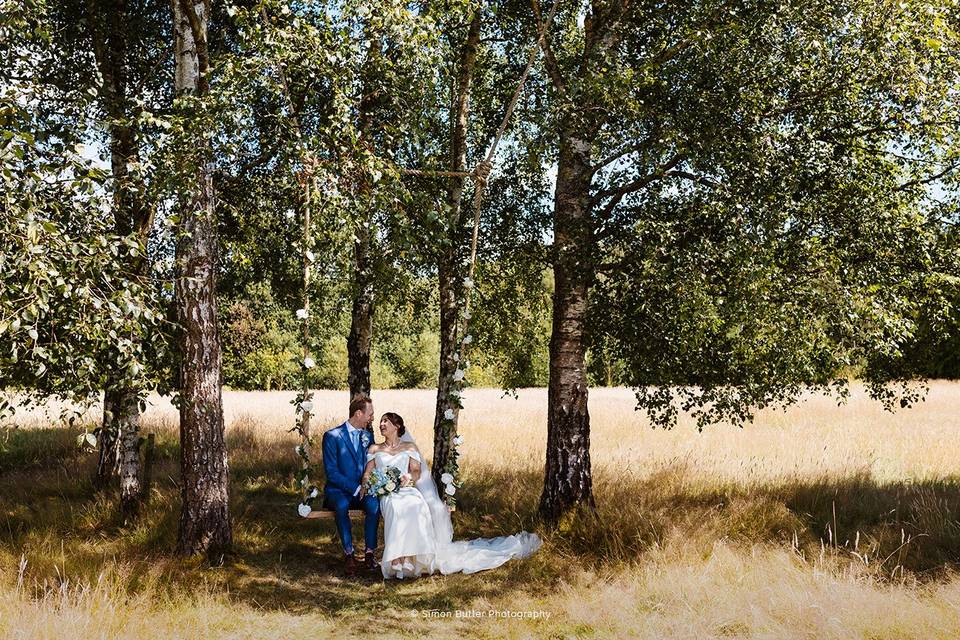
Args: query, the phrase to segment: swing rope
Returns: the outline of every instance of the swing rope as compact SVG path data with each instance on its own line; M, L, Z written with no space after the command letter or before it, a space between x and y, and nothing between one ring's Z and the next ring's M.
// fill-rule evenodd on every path
M309 371L313 362L310 349L310 294L312 253L311 248L312 237L311 218L312 192L316 193L316 182L315 173L317 162L310 150L303 143L304 138L301 127L291 95L288 80L282 64L276 63L276 70L281 82L282 91L296 138L302 169L297 177L304 190L304 209L302 247L303 271L303 293L301 303L302 315L298 310L298 317L302 323L302 356L301 365L304 369L302 385L299 401L296 408L299 418L293 430L301 434L301 444L296 448L301 461L301 469L298 475L303 498L300 514L305 516L309 514L302 511L305 505L312 510L310 506L317 493L315 486L312 491L309 485L311 465L310 461L312 401L309 385ZM261 7L261 15L265 26L269 28L269 17L265 7Z

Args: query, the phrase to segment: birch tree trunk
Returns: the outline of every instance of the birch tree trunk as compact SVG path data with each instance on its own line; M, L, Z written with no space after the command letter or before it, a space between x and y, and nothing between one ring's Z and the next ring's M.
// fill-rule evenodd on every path
M119 412L118 394L115 389L109 388L104 391L103 410L100 435L98 439L99 455L94 485L99 489L105 489L116 476L117 470L117 452L116 423Z
M133 183L128 166L139 161L139 153L134 130L124 122L118 123L127 117L126 94L126 79L122 69L122 57L112 57L112 63L115 67L112 74L116 79L117 93L110 112L115 121L111 126L111 161L113 174L116 182L115 210L115 225L120 236L135 234L145 246L148 238L152 217L140 194L141 190ZM125 522L130 522L136 517L142 497L140 477L140 451L139 436L140 416L139 389L122 383L116 392L115 436L118 440L119 471L120 475L121 513ZM132 273L144 277L148 275L149 265L146 255L141 254L134 257L127 257ZM122 32L122 23L118 20L115 26Z
M548 521L555 522L576 505L594 509L590 455L590 429L584 334L588 301L588 291L592 276L589 261L592 239L589 199L591 176L590 155L591 141L579 137L575 131L564 130L561 135L554 206L554 274L553 325L549 351L548 426L544 488L540 501L540 513Z
M177 262L176 301L182 334L181 343L180 425L182 497L178 550L183 555L208 554L214 561L230 548L232 541L228 496L228 464L224 436L221 384L221 350L218 331L216 289L217 242L211 151L201 132L197 130L194 167L194 182L186 187L180 210L180 226L176 251ZM208 91L207 21L210 9L208 0L172 0L175 44L175 88L177 96L191 95L201 97Z
M348 378L349 400L360 394L369 395L371 391L370 364L375 296L373 265L373 254L371 230L373 221L373 209L367 208L363 225L358 226L354 248L354 265L353 302L351 312L351 325L348 337ZM370 48L364 65L361 96L358 109L358 129L361 143L374 154L374 136L372 130L375 110L382 99L382 89L377 85L380 80L378 71L380 59L379 50L380 34L373 31L368 23L365 27L372 41L378 44ZM358 191L364 195L369 207L373 207L371 195L373 185L368 176L359 176L358 181Z
M140 469L140 438L139 434L140 418L139 396L136 392L129 390L122 395L120 406L121 410L118 420L118 428L120 440L120 478L121 512L124 522L128 523L137 517L143 496Z
M370 227L364 226L358 230L354 257L355 279L354 296L351 314L351 326L348 338L348 383L351 401L358 393L369 395L371 390L370 371L370 356L373 327L374 299L374 286L371 269L370 242Z
M459 345L458 327L459 299L458 292L462 291L463 268L460 263L459 234L465 178L461 177L450 177L446 197L449 207L448 232L451 241L438 261L438 281L440 305L440 356L434 429L434 453L432 471L436 485L442 488L441 477L451 454L452 440L456 435L460 404L451 401L450 392L454 382L453 376L460 363L455 359ZM480 36L481 16L479 10L474 13L461 56L456 86L451 101L454 107L450 133L450 171L465 171L467 156L467 136L470 89L475 69ZM447 410L453 411L453 420L445 419Z
M144 201L142 185L136 184L129 167L139 162L140 154L135 130L129 122L132 108L128 94L128 58L130 54L127 29L128 4L126 0L88 0L83 4L95 60L103 81L102 96L109 119L111 169L114 182L113 214L116 232L121 236L136 235L145 247L152 222L151 210ZM127 521L135 517L141 496L139 445L139 390L119 382L119 387L106 390L104 396L104 419L102 425L96 483L103 488L120 471L121 513ZM141 254L132 257L124 255L132 274L147 276L149 265L146 255Z
M574 509L595 510L592 483L585 332L590 288L594 279L593 264L595 246L591 191L594 172L592 152L602 125L608 96L595 90L610 53L618 47L618 26L628 6L623 0L608 2L593 1L584 21L584 50L570 77L565 78L552 52L545 49L546 68L562 104L559 126L558 170L554 198L554 247L553 264L555 284L548 389L548 429L544 485L539 507L540 514L548 522L556 523ZM571 92L571 84L581 89L575 94Z

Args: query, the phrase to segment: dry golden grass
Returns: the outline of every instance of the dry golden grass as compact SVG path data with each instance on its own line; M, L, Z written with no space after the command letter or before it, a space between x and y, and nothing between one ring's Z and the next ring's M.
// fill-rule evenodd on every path
M960 579L952 572L960 555L960 417L960 383L935 382L925 403L893 415L885 412L858 388L847 406L816 396L784 412L764 411L746 428L716 427L699 434L687 421L671 432L652 430L627 389L591 390L592 447L599 518L574 520L555 532L544 530L534 516L543 473L546 391L521 390L517 399L486 389L468 390L461 422L464 487L455 521L458 537L491 536L526 528L541 531L546 545L532 558L473 576L437 576L405 584L345 578L340 571L332 523L296 518L291 393L225 392L237 555L227 567L213 568L172 558L178 506L175 410L158 398L144 421L160 437L154 491L138 525L124 528L117 520L115 497L94 494L88 480L93 460L73 452L74 431L48 429L49 420L37 412L19 419L24 429L0 433L0 637L44 638L347 637L364 635L461 637L826 638L960 638ZM377 391L374 410L400 412L429 456L434 395L427 391ZM340 423L348 399L345 392L317 392L320 425ZM548 618L502 618L492 612L544 611Z

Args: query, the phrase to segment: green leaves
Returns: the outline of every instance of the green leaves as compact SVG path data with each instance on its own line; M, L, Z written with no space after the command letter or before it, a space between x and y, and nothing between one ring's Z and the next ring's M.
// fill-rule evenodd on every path
M98 393L110 379L141 385L144 374L143 355L134 336L144 336L157 320L144 306L152 303L149 284L129 271L118 255L140 246L135 239L114 236L109 199L99 172L90 172L88 162L66 151L52 152L36 143L37 137L29 134L35 125L32 114L5 97L0 97L0 109L6 115L0 136L13 142L2 151L7 172L5 198L0 204L0 266L4 273L0 286L0 388L16 388L40 394L58 394L82 398Z
M542 135L558 137L561 126L594 143L588 152L595 167L590 190L596 244L579 261L599 268L588 325L592 347L624 365L623 381L638 388L638 401L659 425L672 426L680 410L692 411L699 425L748 420L756 407L791 402L808 386L830 392L830 381L853 374L875 382L875 397L891 406L881 382L916 376L919 362L907 357L929 317L943 316L933 288L925 284L933 273L957 273L956 261L936 260L957 217L959 72L946 53L959 51L954 2L828 3L817 0L783 2L697 3L666 8L656 4L613 4L595 16L590 33L571 20L550 38L557 62L549 95L553 115ZM940 206L928 196L936 183ZM906 402L916 396L903 386Z

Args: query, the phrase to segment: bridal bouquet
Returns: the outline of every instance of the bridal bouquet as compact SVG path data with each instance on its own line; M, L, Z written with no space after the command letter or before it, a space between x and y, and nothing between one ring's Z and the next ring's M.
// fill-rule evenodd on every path
M397 491L401 486L401 474L400 469L393 467L388 467L384 470L378 469L374 469L367 481L366 488L366 494L381 497Z

